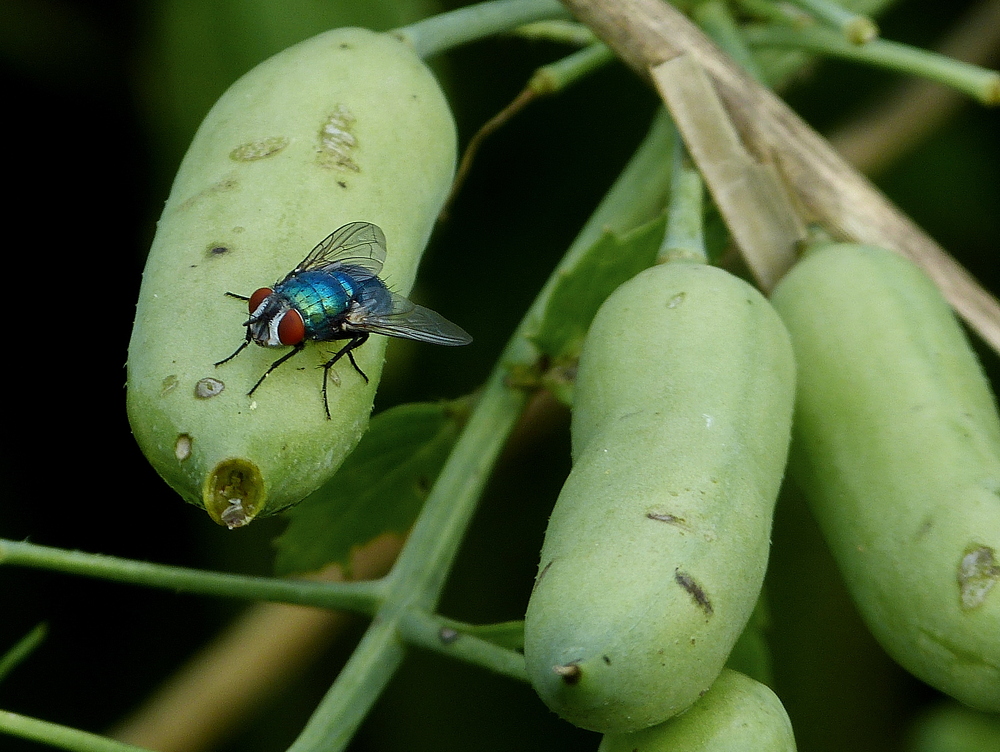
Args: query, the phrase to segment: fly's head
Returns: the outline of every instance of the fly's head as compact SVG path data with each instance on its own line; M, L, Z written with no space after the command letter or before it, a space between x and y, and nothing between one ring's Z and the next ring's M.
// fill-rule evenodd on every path
M251 339L258 345L265 347L278 347L299 345L305 338L304 321L301 314L291 305L286 297L275 293L270 287L257 289L250 297L248 304L250 317L244 324L248 329Z

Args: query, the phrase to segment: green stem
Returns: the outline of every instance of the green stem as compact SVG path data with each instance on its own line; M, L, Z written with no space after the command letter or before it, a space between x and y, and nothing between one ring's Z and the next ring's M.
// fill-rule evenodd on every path
M780 5L772 0L737 0L737 4L743 12L753 18L768 22L796 27L816 24L816 19L812 16L799 9L784 5Z
M692 18L713 41L748 72L756 81L765 82L764 76L746 42L727 2L720 0L705 0L696 4L692 10Z
M747 38L751 45L765 47L792 47L919 76L950 86L988 105L1000 105L1000 73L929 51L898 43L877 39L862 46L853 45L834 31L820 27L810 27L797 30L782 26L757 26L746 29Z
M370 709L392 677L405 655L404 645L400 639L395 621L381 621L376 618L299 736L286 752L333 752L346 748Z
M0 710L0 732L72 752L150 752L150 750L110 739L91 733L7 711Z
M400 619L399 626L402 635L407 642L435 652L487 668L497 673L522 682L528 682L523 654L501 647L493 643L449 626L449 620L434 616L424 611L410 610Z
M346 609L373 614L382 598L381 581L340 583L244 576L203 571L59 549L28 543L0 539L0 564L31 567L176 591L253 600L264 600L328 608Z
M673 261L689 261L707 264L707 254L704 235L704 216L703 207L704 185L701 175L692 163L681 138L677 138L675 144L670 197L665 238L657 257L657 263Z
M851 44L858 45L867 44L876 38L879 33L878 25L869 17L856 13L828 0L789 0L795 5L805 10L821 21L838 30L841 38Z
M391 595L406 599L421 608L433 609L489 475L527 401L527 392L506 385L507 363L502 359L491 375L471 416L438 478L387 581ZM520 336L516 335L507 351L508 357L520 351ZM533 354L528 354L529 361L534 362Z
M520 26L513 31L513 35L530 40L543 40L583 47L599 41L596 35L586 26L578 22L563 20L550 20L548 21L540 21Z
M0 657L0 682L4 679L13 669L27 658L44 640L47 633L47 625L43 622L34 627L27 635L20 640L8 651Z
M603 43L597 42L553 63L541 67L534 73L527 86L539 95L546 95L558 92L615 59L614 53Z
M555 18L568 18L570 13L556 0L491 0L430 17L395 30L395 34L410 43L420 57L425 59L466 43L511 30L530 22Z

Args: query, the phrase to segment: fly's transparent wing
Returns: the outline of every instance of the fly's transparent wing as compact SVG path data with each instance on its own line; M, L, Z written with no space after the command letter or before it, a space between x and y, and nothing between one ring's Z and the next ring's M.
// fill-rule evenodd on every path
M460 327L430 309L414 304L406 298L383 288L372 288L360 297L358 311L349 315L349 324L352 329L433 344L452 346L466 345L472 342L472 337Z
M350 267L353 275L360 280L375 277L381 272L386 255L386 240L383 232L378 226L365 222L354 222L343 226L332 233L315 247L288 276L311 270L326 269L333 267Z

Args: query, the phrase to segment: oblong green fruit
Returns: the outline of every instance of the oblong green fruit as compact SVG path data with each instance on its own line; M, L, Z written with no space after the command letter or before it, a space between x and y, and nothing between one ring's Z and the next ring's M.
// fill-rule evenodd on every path
M530 682L550 708L576 725L602 732L627 732L659 723L691 706L716 678L756 604L766 564L772 512L785 465L794 395L794 364L786 331L767 301L753 287L716 267L677 262L648 269L616 289L598 311L583 346L575 392L572 431L574 465L550 518L525 622L525 654Z
M796 746L790 721L780 700L767 686L733 670L724 669L709 691L681 716L651 727L627 734L609 734L604 737L597 752L748 752L794 752Z
M807 498L861 614L873 634L893 658L918 677L971 706L1000 712L1000 541L1000 419L984 374L960 327L938 290L915 265L888 250L840 243L808 254L775 289L772 300L791 333L798 366L799 380L791 471Z
M329 389L330 421L324 416L319 365L345 343L312 344L265 380L251 400L245 393L285 349L251 347L217 369L213 364L231 354L245 335L246 304L225 296L226 291L247 295L284 277L322 239L347 222L362 221L378 224L387 238L388 253L382 275L397 293L407 294L435 218L450 186L455 164L455 130L450 110L432 74L408 46L392 36L349 27L324 33L277 54L239 79L214 106L199 129L174 181L146 265L128 357L128 411L134 434L153 466L185 500L205 508L217 522L236 526L295 504L331 475L365 430L382 365L386 338L376 335L354 353L369 385L348 364L334 368Z

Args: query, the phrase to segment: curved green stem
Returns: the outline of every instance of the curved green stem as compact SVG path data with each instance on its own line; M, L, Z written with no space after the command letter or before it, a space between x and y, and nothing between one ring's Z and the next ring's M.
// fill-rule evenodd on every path
M0 709L0 732L21 738L34 741L71 752L150 752L150 750L110 739L99 735L7 711Z
M556 0L494 0L461 8L424 19L413 24L396 29L394 33L411 44L421 58L427 58L463 44L510 30L533 21L569 17L568 11Z
M302 605L351 610L372 614L382 599L382 585L380 581L356 582L319 582L216 573L60 549L22 542L0 539L0 565L24 566L176 591L253 600L267 600Z
M516 651L501 647L492 642L464 632L451 626L452 622L430 614L424 611L410 610L402 617L399 624L400 632L407 642L435 652L484 667L497 673L522 682L528 682L523 655Z
M852 44L835 31L820 27L809 27L796 30L785 26L752 26L745 30L750 45L765 47L792 47L923 77L954 88L988 105L1000 105L1000 73L939 54L898 43L877 39L860 46Z

